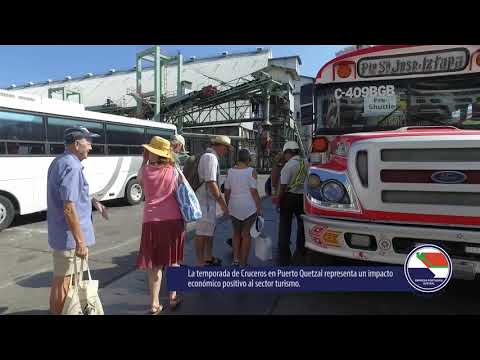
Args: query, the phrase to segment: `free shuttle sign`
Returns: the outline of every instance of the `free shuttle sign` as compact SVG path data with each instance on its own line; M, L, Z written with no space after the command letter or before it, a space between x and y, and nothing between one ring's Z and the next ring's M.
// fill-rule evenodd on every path
M364 98L364 113L367 115L375 115L388 114L394 111L397 107L397 100L396 96L370 96Z
M448 50L409 54L397 55L391 56L367 57L358 61L358 76L366 78L373 77L394 76L414 74L446 73L451 72L461 71L465 69L468 63L469 57L469 51L464 48L457 48Z

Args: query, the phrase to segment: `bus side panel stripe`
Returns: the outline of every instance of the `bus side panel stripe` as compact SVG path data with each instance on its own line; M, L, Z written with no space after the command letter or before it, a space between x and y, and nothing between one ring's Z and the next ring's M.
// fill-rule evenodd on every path
M106 195L109 189L113 186L119 175L122 165L123 161L123 157L120 157L117 162L114 172L107 184L100 190L95 194L101 194L102 197Z

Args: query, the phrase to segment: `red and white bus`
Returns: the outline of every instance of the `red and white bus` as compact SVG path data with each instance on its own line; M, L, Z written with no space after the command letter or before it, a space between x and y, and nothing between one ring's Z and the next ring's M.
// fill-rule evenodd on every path
M427 243L439 245L451 255L454 266L454 276L471 278L480 271L480 45L433 45L429 46L375 46L344 54L327 63L318 73L315 84L315 106L316 120L310 157L312 163L306 184L304 201L305 211L304 222L307 248L313 251L340 257L403 265L406 256L417 244Z

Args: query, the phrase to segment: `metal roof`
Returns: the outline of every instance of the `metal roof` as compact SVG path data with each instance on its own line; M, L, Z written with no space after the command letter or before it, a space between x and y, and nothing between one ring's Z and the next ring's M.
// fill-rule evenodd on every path
M244 122L246 123L237 122L239 123L220 124L216 125L217 124L202 125L186 126L183 128L194 129L212 128L223 127L241 127L248 130L252 130L251 126L247 125L251 123Z
M48 89L65 86L65 90L81 92L82 102L86 107L103 106L108 98L117 105L123 107L137 106L134 98L128 94L136 91L136 70L132 69L94 76L85 76L67 81L59 80L32 86L17 87L11 91L48 97ZM266 67L271 56L271 49L255 51L197 59L193 61L185 61L182 70L182 81L189 81L192 85L190 90L194 91L199 90L205 86L212 85L216 86L221 83L230 81L250 74ZM177 91L177 63L173 62L163 68L162 81L163 90L167 97L175 96ZM154 72L152 67L142 70L142 93L147 93L153 91L154 77Z
M61 79L54 80L50 79L36 83L28 82L24 84L6 87L4 90L18 90L27 88L31 88L31 89L47 85L64 84L76 81L88 80L115 76L132 73L136 71L136 65L134 67L127 69L111 71L112 69L105 73L99 74L87 73L78 77L67 76ZM211 61L228 58L233 58L247 56L260 53L267 54L271 52L271 49L266 48L261 50L242 52L233 52L226 55L222 54L199 58L184 60L183 64L199 63ZM177 66L178 61L174 60L166 65L168 67ZM153 65L143 66L143 71L149 70L153 70ZM281 57L276 59L282 59Z

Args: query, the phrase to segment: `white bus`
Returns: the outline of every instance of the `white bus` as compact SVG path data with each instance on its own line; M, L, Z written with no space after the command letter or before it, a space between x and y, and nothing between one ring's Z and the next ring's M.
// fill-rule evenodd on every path
M47 170L52 160L64 151L63 133L66 128L78 125L84 126L101 137L94 139L89 157L83 162L85 175L90 186L90 193L101 201L119 198L123 198L132 205L138 204L143 198L142 190L135 178L142 161L143 148L141 145L149 142L152 136L156 135L169 139L176 135L176 129L174 125L87 111L83 105L1 90L0 95L0 230L9 226L16 215L22 215L46 210Z

